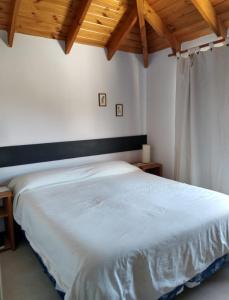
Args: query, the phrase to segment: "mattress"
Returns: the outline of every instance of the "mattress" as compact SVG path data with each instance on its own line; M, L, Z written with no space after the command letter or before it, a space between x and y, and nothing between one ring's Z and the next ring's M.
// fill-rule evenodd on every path
M38 253L46 267L57 283L57 288L65 293L65 300L106 299L155 300L168 293L189 280L206 269L217 259L229 253L229 197L226 195L173 181L145 173L133 166L124 162L107 162L74 168L62 169L36 173L18 177L12 180L10 186L14 191L15 196L14 205L14 216L17 223L21 225L33 249Z

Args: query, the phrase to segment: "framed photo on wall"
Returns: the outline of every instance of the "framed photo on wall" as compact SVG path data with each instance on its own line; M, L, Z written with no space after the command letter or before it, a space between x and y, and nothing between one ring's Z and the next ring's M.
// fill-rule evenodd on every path
M102 107L106 107L107 105L107 97L106 93L100 93L98 94L99 106Z
M116 116L118 117L122 117L123 115L123 104L116 104Z

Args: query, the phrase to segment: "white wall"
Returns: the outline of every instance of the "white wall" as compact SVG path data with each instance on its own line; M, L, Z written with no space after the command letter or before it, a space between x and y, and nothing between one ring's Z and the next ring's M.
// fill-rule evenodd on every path
M121 52L117 53L112 61L108 62L105 56L104 49L81 45L74 46L70 55L66 56L57 41L48 39L17 34L12 49L8 48L1 39L0 42L0 146L24 144L99 138L141 134L146 132L145 115L145 97L144 84L145 72L137 55ZM106 92L108 97L108 108L98 108L98 92ZM124 103L124 118L115 117L115 103Z
M174 134L175 96L176 70L176 58L168 58L169 49L167 49L152 55L150 65L147 74L147 127L148 141L152 146L152 159L163 164L163 172L166 177L172 178L173 174L173 166Z
M174 57L167 57L171 52L170 48L158 52L151 55L150 60L150 65L147 71L147 127L148 141L153 147L152 159L163 164L164 168L164 176L170 178L174 178L174 164L175 128L175 105L176 83L176 65L177 59ZM209 35L183 44L181 49L186 49L192 47L208 42L216 40L215 35Z

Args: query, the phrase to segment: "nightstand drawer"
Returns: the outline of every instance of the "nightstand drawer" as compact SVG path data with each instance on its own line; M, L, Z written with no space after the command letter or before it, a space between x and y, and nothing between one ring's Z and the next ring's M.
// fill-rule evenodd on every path
M139 168L145 172L159 176L162 176L162 168L163 170L162 164L153 162L149 162L151 163L134 163L133 165L137 166Z

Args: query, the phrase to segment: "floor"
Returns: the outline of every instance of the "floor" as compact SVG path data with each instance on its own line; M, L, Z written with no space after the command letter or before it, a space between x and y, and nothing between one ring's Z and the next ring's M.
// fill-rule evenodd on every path
M44 272L40 264L31 249L27 243L22 243L17 249L16 251L8 251L0 253L0 263L2 276L3 296L3 300L60 300L60 298L56 292L50 280Z
M3 300L60 300L60 299L49 279L43 270L27 243L22 243L15 252L10 251L4 252L0 254L0 261L2 277L3 293ZM229 265L218 272L211 278L195 289L187 290L175 299L180 300L229 300ZM1 283L0 285L0 291L1 289ZM0 300L1 298L1 292L0 294Z

